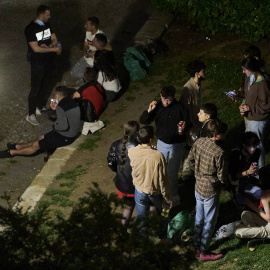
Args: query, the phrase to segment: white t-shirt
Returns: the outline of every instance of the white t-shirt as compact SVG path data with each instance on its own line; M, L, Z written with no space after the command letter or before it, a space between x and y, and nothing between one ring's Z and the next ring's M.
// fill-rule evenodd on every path
M94 34L93 34L89 31L86 32L85 42L89 41L93 41L94 38L96 34L103 34L105 33L101 30L99 30ZM88 58L84 57L87 63L92 67L93 67L94 63L94 59L91 57ZM94 45L89 45L89 50L94 51L96 51L96 47L92 46Z
M117 93L121 89L121 85L119 79L117 78L113 79L115 80L109 81L105 81L105 79L101 71L99 71L98 76L98 77L97 81L103 86L105 90L110 91L116 92Z

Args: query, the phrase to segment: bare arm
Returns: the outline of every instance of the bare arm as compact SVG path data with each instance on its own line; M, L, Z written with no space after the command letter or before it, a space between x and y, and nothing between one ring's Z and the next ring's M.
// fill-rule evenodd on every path
M258 167L256 166L251 165L249 169L245 171L240 172L236 174L236 178L239 179L246 176L252 175L258 171Z
M83 49L83 51L85 51L89 49L89 46L88 42L84 42Z
M76 91L73 95L73 98L80 98L82 96L79 94L80 93Z
M41 45L43 46L39 46L37 41L31 41L33 42L29 42L29 44L32 49L35 53L46 53L55 52L59 52L61 51L61 47L51 47L53 48L48 47L44 44Z
M264 207L264 212L266 213L264 213L260 211L262 213L260 214L262 218L263 218L268 222L270 222L270 209L269 205L270 197L270 190L268 190L264 192L261 198L262 203Z
M51 45L50 43L49 48L52 48L57 46L58 40L54 32L51 36Z
M264 210L265 212L259 210L257 206L252 202L249 200L247 200L246 205L253 210L262 218L268 222L270 222L270 214L269 203L269 199L267 198L262 198L265 196L263 195L261 199L262 203L264 207Z

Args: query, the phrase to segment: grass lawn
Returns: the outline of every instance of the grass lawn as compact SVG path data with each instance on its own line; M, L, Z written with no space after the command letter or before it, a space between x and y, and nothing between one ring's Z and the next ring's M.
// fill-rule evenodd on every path
M194 53L193 57L188 57L171 54L167 57L162 56L156 57L154 65L151 69L149 79L153 76L162 76L160 83L161 86L172 85L177 88L177 93L176 98L179 98L183 86L189 78L188 74L185 71L185 67L191 60L198 59L203 61L207 64L206 73L206 80L202 82L202 95L203 103L210 102L216 104L218 111L218 117L222 120L227 123L229 127L225 145L228 152L233 148L238 145L245 128L243 119L240 116L238 107L241 101L234 103L224 94L224 91L237 90L240 88L242 69L241 68L241 54L237 57L225 56L229 54L220 48L219 53L204 53L200 47L199 54L196 54L196 49L193 49ZM224 239L216 242L212 242L213 249L223 252L226 256L222 259L216 262L199 263L190 267L193 269L241 269L245 270L250 269L270 269L270 245L264 245L256 246L254 250L250 251L247 246L247 239L241 239L231 236L231 238ZM218 224L226 224L240 219L241 210L237 209L228 192L223 191L221 195L221 203ZM269 164L270 159L269 148L266 143L266 164ZM169 37L169 42L173 42L171 37Z

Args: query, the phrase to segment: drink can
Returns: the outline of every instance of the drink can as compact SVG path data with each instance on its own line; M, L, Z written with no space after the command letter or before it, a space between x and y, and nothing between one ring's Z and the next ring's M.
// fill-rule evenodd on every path
M240 115L241 117L245 117L246 113L241 111L242 105L239 106L240 111Z
M253 162L252 165L253 167L257 167L257 162ZM255 176L259 173L256 171L251 175Z
M184 131L183 124L184 126L184 121L181 121L177 124L178 128L178 133L179 135L183 135Z

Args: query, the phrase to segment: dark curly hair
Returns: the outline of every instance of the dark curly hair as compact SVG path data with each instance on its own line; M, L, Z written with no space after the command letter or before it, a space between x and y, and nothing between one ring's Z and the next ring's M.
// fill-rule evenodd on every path
M206 68L206 66L204 62L198 60L194 60L188 64L186 68L186 70L191 77L195 77L195 74Z

